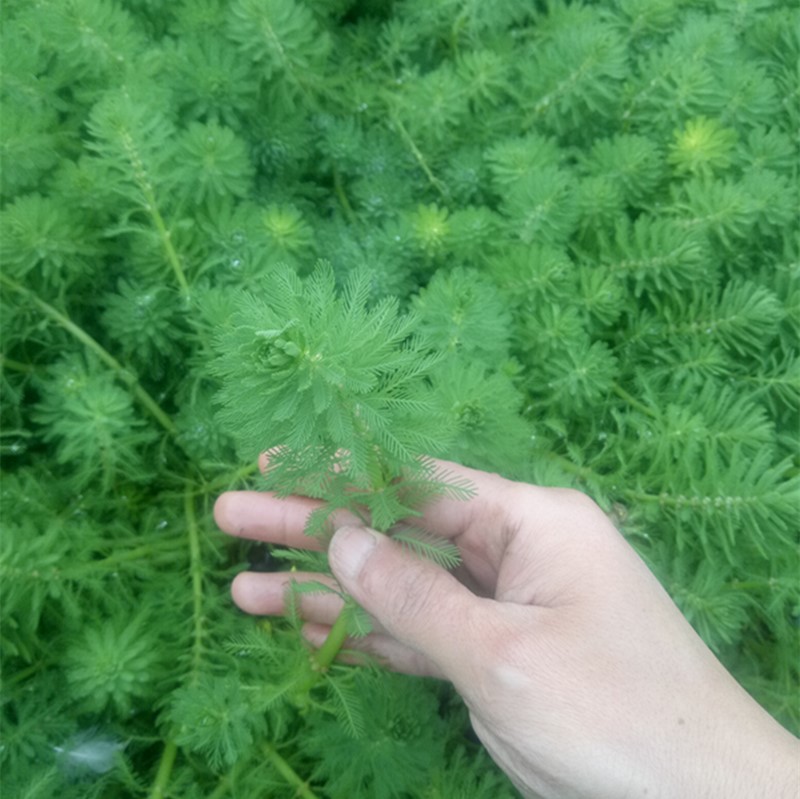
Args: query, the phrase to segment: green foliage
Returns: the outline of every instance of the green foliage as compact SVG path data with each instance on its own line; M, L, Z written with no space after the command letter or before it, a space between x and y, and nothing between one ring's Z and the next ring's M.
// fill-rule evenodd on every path
M117 610L109 619L82 620L82 627L74 633L65 653L66 676L73 696L91 712L100 714L109 704L122 716L129 715L135 705L154 698L154 694L159 688L156 678L159 662L164 657L165 645L155 647L144 631L152 621L140 613L133 618Z
M312 715L308 721L308 730L301 745L304 752L315 761L314 776L324 780L332 796L370 796L391 799L417 793L427 784L429 774L443 758L443 723L436 710L437 706L435 691L418 681L409 691L409 679L400 676L365 672L357 675L349 701L359 707L358 726L351 725L351 735L343 735L338 717L325 712Z
M452 568L458 553L414 524L420 505L439 493L468 494L424 456L442 456L518 479L583 488L605 507L728 668L781 722L798 731L797 410L800 405L800 240L797 236L800 18L794 4L625 0L610 2L266 0L9 0L0 34L0 309L4 329L0 367L0 584L3 693L0 759L7 794L32 797L285 795L466 798L514 796L507 781L465 736L467 717L448 689L335 664L320 672L298 633L303 597L323 584L294 581L287 621L254 621L235 612L228 597L231 576L247 566L329 572L325 553L257 549L214 532L212 500L227 488L262 487L252 459L270 449L266 484L284 493L301 490L327 500L306 529L324 541L338 507L357 513L416 553ZM365 635L370 619L348 599L341 634Z
M433 535L423 530L417 530L410 528L393 533L392 538L408 549L436 563L444 568L449 569L456 567L460 562L460 556L458 548L446 540Z
M220 416L242 443L243 456L253 458L260 452L284 446L287 450L274 454L271 469L274 473L283 462L290 463L298 478L321 471L318 464L304 464L305 453L312 450L315 458L344 470L347 482L359 487L369 487L372 470L390 468L388 464L374 463L376 446L400 465L411 465L416 453L441 449L436 434L440 424L423 383L436 359L412 339L413 321L398 314L397 302L389 298L368 309L369 285L366 275L355 275L337 298L333 272L328 265L321 265L304 284L290 271L282 268L271 275L263 293L244 294L238 300L230 331L221 338L215 371L224 378L220 398L225 410Z
M170 719L175 728L176 739L179 744L206 757L212 769L217 770L233 766L240 757L246 756L256 741L265 735L267 729L263 706L253 705L235 676L217 677L206 675L197 683L184 686L173 692Z
M52 198L34 194L20 196L0 212L0 251L5 269L14 277L23 278L31 272L40 273L40 280L55 286L62 287L79 278L85 272L88 258L96 253L87 241L85 224L76 209L61 205Z
M292 0L272 0L267 5L256 0L237 0L231 6L228 24L231 39L240 46L241 53L255 60L265 80L280 73L291 86L302 87L302 75L323 68L329 45L327 33L319 30L311 12L307 7Z
M55 461L71 466L71 478L79 489L90 485L108 492L120 480L145 480L148 475L145 445L154 441L157 435L135 411L130 393L115 383L111 374L85 363L79 355L56 363L49 369L40 389L42 398L32 418L45 429L42 436L44 442L55 442Z

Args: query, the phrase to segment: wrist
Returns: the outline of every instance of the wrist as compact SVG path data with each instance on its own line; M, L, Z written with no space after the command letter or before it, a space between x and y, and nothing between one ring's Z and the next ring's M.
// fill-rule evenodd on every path
M800 782L800 742L773 719L750 697L739 689L745 698L737 708L729 704L723 707L718 721L707 726L701 725L692 734L687 731L684 749L690 749L683 758L677 758L673 761L676 778L668 781L675 788L664 795L672 797L702 797L706 799L797 799ZM685 770L677 764L686 764Z

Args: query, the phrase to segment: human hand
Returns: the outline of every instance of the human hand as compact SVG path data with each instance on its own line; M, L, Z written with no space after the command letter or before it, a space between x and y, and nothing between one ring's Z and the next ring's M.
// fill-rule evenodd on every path
M439 499L425 509L420 525L455 542L464 558L457 577L406 552L388 538L341 517L329 548L329 562L339 583L375 620L375 633L348 646L363 648L402 672L450 679L468 706L476 734L525 796L558 797L796 797L800 778L800 749L797 740L770 718L730 676L689 625L652 574L603 513L587 496L572 490L534 487L448 463L447 470L472 482L477 494L470 501ZM307 516L320 503L300 496L280 499L266 492L230 492L220 497L214 511L219 526L228 533L291 547L318 548L319 544L302 533ZM281 614L288 580L324 579L315 574L239 574L231 588L237 605L251 613ZM323 594L301 596L304 633L313 644L321 645L342 604L337 597Z

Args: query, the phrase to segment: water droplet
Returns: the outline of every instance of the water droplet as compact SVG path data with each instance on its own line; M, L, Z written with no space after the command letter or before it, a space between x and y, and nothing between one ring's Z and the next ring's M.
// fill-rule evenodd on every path
M162 520L157 523L156 528L157 529L162 530L160 529L165 529L168 525L168 521L166 520Z
M114 767L116 760L116 753L125 748L125 744L111 738L105 738L97 734L95 730L87 730L77 734L62 746L52 746L53 750L58 756L63 767L72 773L89 772L100 774L108 772Z

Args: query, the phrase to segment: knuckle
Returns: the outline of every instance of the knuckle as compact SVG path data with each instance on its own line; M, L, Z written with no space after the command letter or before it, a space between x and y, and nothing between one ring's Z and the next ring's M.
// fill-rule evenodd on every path
M534 650L528 637L518 628L510 628L503 626L496 629L494 633L488 635L484 643L486 649L481 661L482 667L474 683L475 693L474 698L485 706L494 706L505 697L518 697L527 691L536 667L532 654Z
M582 491L572 488L557 488L552 490L559 493L562 500L571 505L587 511L600 514L602 511L594 500Z
M497 495L500 502L507 506L512 506L517 503L528 503L533 500L536 494L537 488L532 485L520 482L516 482L503 480L498 487Z
M432 597L435 583L427 569L403 569L394 579L391 588L393 599L390 603L394 615L407 621L417 618L427 613L433 612Z

